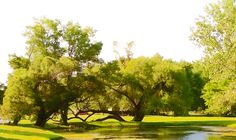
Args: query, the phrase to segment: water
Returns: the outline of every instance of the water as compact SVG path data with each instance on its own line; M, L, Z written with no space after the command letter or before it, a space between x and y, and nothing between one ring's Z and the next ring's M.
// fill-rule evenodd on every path
M74 134L76 133L66 133L69 135L73 135L73 137L70 137L66 139L69 140L81 140L85 139L88 140L92 139L96 140L113 139L123 139L121 140L127 139L131 140L133 139L146 140L150 139L161 140L236 140L236 137L232 136L236 134L236 130L225 127L210 127L204 126L206 127L159 127L153 128L149 127L143 128L103 128L82 132L77 132L75 136Z

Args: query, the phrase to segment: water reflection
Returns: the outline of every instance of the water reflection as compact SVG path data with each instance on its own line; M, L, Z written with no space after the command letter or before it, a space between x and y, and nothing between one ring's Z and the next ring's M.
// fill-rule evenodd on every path
M77 133L76 137L70 138L67 139L69 140L90 139L98 140L103 139L147 139L168 140L235 140L236 138L236 137L228 136L224 136L224 133L236 133L233 129L231 129L224 127L161 127L153 128L149 127L146 127L142 128L111 128L109 129L105 128L101 128L84 132L80 133Z

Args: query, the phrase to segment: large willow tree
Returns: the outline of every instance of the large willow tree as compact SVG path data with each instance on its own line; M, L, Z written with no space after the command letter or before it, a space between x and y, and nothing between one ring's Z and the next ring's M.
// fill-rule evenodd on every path
M170 60L164 60L159 54L149 58L147 57L141 57L111 62L103 66L100 71L100 77L102 77L104 83L108 88L107 96L111 97L115 97L120 100L114 100L110 101L114 104L118 104L118 108L113 108L125 112L133 116L133 121L142 121L145 115L149 114L154 111L158 113L162 110L174 111L174 115L186 115L190 109L193 102L193 93L190 86L185 68L177 63Z
M3 102L2 110L4 115L9 119L19 120L19 118L25 115L32 116L36 121L36 126L44 126L44 125L53 113L61 112L65 118L64 117L65 122L68 109L69 103L82 96L82 92L87 88L83 85L86 75L83 74L83 67L93 62L98 60L98 56L103 45L99 42L93 41L94 31L89 28L82 28L79 24L70 22L63 24L58 20L54 20L43 18L42 19L36 20L33 25L27 27L25 34L27 41L26 57L21 57L14 55L11 56L9 61L14 71L9 75L8 85Z

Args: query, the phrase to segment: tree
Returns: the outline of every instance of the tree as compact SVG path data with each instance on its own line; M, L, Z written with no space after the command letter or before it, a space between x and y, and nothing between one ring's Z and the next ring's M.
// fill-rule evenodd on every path
M95 61L98 61L98 56L101 50L102 44L99 42L91 41L95 31L89 28L83 28L78 24L70 22L64 26L59 20L54 20L43 18L35 21L34 25L28 26L25 35L27 39L27 50L26 57L20 57L13 55L10 58L10 63L14 71L9 78L9 87L6 92L3 103L3 109L9 118L13 118L17 115L23 116L28 115L35 117L37 127L38 126L43 126L54 113L61 112L63 121L67 121L67 115L69 103L81 97L82 92L85 93L89 92L81 89L80 85L87 82L84 77L88 77L90 75L84 75L83 72L84 66L89 65ZM16 108L11 108L13 106Z
M165 73L166 77L168 77L167 84L168 82L169 87L173 88L169 91L164 92L163 97L160 99L158 108L162 113L167 113L168 111L172 111L174 116L187 115L188 115L189 111L190 111L195 99L194 96L194 91L192 87L193 83L192 77L193 75L191 71L191 65L185 62L180 62L180 63L172 61L173 60L166 60L160 64L158 64L158 73ZM162 76L161 75L160 79L164 77Z
M207 108L208 106L207 112L213 114L222 114L235 115L233 110L235 105L234 97L235 93L235 89L233 85L235 84L236 74L236 38L235 34L236 30L236 8L233 3L233 0L223 0L218 3L209 5L206 9L206 15L199 18L196 23L196 27L192 31L192 35L191 37L193 41L205 50L205 57L203 62L204 68L203 66L204 75L208 76L208 81L204 87L203 92L204 93L203 97L206 102ZM225 96L229 100L221 104L220 102Z
M195 62L191 63L185 62L180 62L180 66L184 69L183 70L186 74L186 79L189 84L190 88L190 95L192 96L193 102L192 100L191 110L194 111L201 111L205 109L205 107L204 100L200 97L202 97L202 92L203 88L206 83L206 79L202 74L202 69L201 62ZM189 99L185 98L183 98L187 100Z
M186 74L184 70L172 61L164 59L158 55L156 55L150 58L141 57L124 61L117 61L111 62L107 64L101 68L100 75L103 79L104 84L110 89L109 96L113 96L119 99L117 104L119 104L119 110L127 111L134 116L133 121L142 121L145 115L148 114L157 108L161 108L162 99L168 96L167 100L169 107L169 109L174 111L176 115L186 113L190 108L192 101L191 97L191 93L189 85L186 79ZM112 100L112 104L113 103L118 100ZM177 108L176 102L180 105ZM186 101L181 99L186 98ZM122 106L126 106L123 109Z
M16 125L19 121L22 116L22 115L29 114L35 109L33 102L33 99L30 97L34 95L33 94L32 88L33 84L32 80L30 77L29 78L25 69L17 69L19 70L15 70L14 73L9 76L8 81L8 87L5 93L5 95L3 99L3 105L1 110L2 112L3 117L10 120L14 120L14 124Z

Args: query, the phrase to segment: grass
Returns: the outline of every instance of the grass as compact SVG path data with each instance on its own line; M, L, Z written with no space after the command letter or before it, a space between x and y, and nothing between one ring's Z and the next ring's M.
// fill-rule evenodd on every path
M103 122L95 122L91 121L91 120L95 120L100 117L102 116L96 116L95 114L94 118L91 118L90 122L88 122L88 125L91 125L99 127L131 127L150 126L154 127L171 126L222 126L235 127L236 129L236 117L194 117L190 116L186 117L182 117L164 116L155 116L149 115L151 116L146 116L142 122L133 122L131 121L132 117L128 116L125 116L124 119L128 122L119 122L115 120L110 120ZM73 120L69 122L72 124L80 123L78 121L74 120Z
M80 137L89 139L94 138L93 134L88 134L82 133L88 130L92 130L97 128L110 129L129 128L127 129L138 128L156 127L175 126L224 126L234 128L236 128L236 117L191 117L193 116L187 117L182 117L160 116L146 116L142 122L131 122L132 117L126 115L124 118L128 122L119 122L115 120L108 120L104 122L96 122L92 121L105 116L101 114L99 115L95 115L89 119L87 123L84 123L76 119L69 121L70 125L68 126L64 126L54 123L51 121L48 122L44 129L35 128L31 122L27 120L22 120L18 126L10 126L0 125L0 140L26 140L24 139L31 140L46 140L61 139L62 137L67 138L73 138ZM232 132L231 136L236 136L236 134ZM73 132L66 132L71 131Z
M1 125L0 128L0 140L54 140L61 139L62 137L62 136L53 132L48 130L44 130L42 129L29 127L17 126L13 126Z
M148 116L142 121L144 122L140 124L143 125L150 125L167 126L223 126L232 127L235 125L236 127L236 117L176 117L158 116Z

